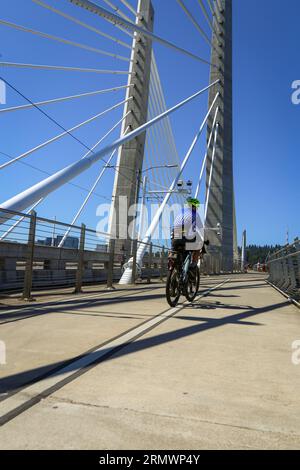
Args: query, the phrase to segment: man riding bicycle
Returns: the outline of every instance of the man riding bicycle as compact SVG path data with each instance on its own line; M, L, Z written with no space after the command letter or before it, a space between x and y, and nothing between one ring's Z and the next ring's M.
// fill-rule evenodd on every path
M171 237L172 239L172 250L176 252L181 251L187 252L191 251L193 252L192 259L192 263L191 267L195 268L197 265L201 251L204 247L203 225L198 210L200 203L198 199L189 197L186 202L187 206L185 206L175 219Z
M169 304L172 307L176 306L181 295L185 295L186 299L191 302L196 298L198 292L200 280L200 271L197 266L200 255L204 255L205 251L204 245L209 243L204 241L203 226L198 210L200 204L197 199L187 198L187 205L175 219L172 234L172 252L169 253L168 272L166 287L166 297Z

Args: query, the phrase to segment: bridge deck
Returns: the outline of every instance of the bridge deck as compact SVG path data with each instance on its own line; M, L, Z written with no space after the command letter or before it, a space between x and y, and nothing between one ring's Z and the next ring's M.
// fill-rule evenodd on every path
M0 385L0 448L83 448L87 449L140 448L300 448L300 367L292 364L292 343L300 337L300 311L277 292L267 285L261 275L207 277L202 280L201 295L194 305L184 304L173 310L167 307L162 284L132 287L111 293L88 290L85 294L74 296L66 292L45 297L29 307L2 305L0 309L0 339L7 344L7 364L0 367L1 378Z

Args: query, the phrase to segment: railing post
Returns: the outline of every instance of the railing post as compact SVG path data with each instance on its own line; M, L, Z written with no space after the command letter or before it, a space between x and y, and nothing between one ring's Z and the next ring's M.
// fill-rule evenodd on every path
M28 301L33 301L34 299L31 294L32 286L33 267L34 255L35 240L36 224L36 212L32 211L30 214L30 222L28 240L28 247L26 263L23 291L22 299Z
M110 238L109 249L109 259L107 277L107 290L114 290L113 282L114 280L114 268L115 248L115 243L116 241L113 237L111 240Z
M149 263L148 269L149 267L148 283L151 283L151 279L152 267L153 249L153 245L151 241L149 251L149 261L148 265Z
M161 253L161 258L160 275L160 280L163 281L164 269L164 261L165 247L163 246Z
M83 272L84 270L84 258L85 238L86 227L83 223L81 226L80 240L78 256L78 263L76 275L76 278L75 293L81 293L82 291Z
M135 284L136 282L137 264L136 266L137 258L137 240L134 240L133 243L132 248L133 246L133 258L132 275L132 283Z

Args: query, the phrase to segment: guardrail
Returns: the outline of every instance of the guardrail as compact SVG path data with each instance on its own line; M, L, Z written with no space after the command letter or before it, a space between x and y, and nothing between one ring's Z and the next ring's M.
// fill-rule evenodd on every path
M75 292L80 292L83 285L102 283L106 282L108 288L112 288L114 283L120 280L125 265L131 259L136 260L137 243L143 242L132 241L130 248L126 251L120 249L120 240L109 240L109 235L88 228L84 225L74 226L55 220L40 217L33 211L29 214L1 210L7 213L7 220L0 225L0 295L14 291L23 293L23 299L31 299L31 290L36 289L47 289L51 287L74 287ZM149 243L141 266L136 269L136 263L132 263L135 268L133 278L139 277L150 282L152 278L163 280L167 273L168 248L154 243ZM201 263L201 273L208 274L222 274L220 256L212 250ZM240 272L240 260L234 264L233 272Z
M300 300L300 240L296 240L293 244L288 245L274 254L271 255L268 260L268 266L270 275L269 277L269 281L292 298L296 300Z

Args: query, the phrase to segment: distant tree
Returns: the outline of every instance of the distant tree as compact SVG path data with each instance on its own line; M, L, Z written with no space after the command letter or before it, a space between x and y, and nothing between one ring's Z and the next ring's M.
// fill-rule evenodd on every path
M247 246L247 262L251 265L253 265L259 262L264 264L268 256L269 255L274 253L282 248L282 246L278 245L266 245L262 246L256 245L251 245ZM241 252L240 248L239 251Z

